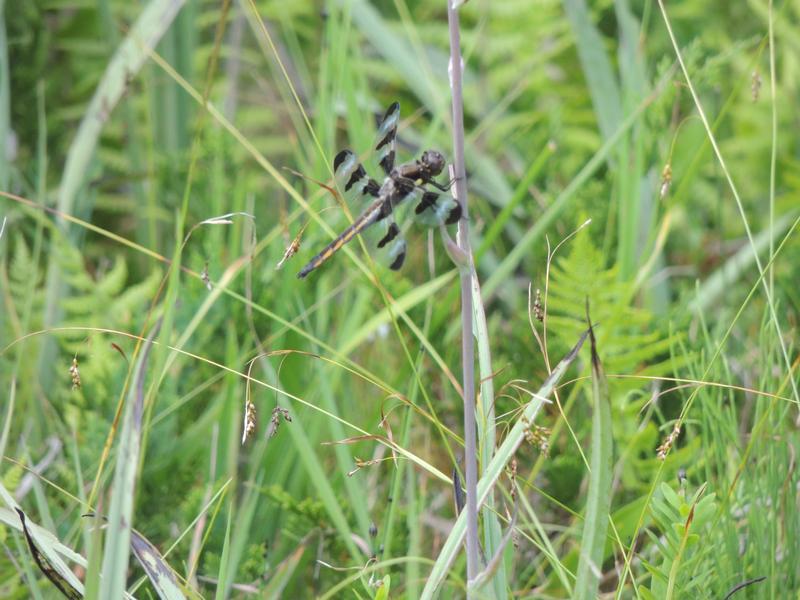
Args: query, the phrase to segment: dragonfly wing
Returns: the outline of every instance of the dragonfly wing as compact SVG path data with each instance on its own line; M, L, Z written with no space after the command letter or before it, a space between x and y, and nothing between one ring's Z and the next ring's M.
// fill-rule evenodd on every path
M376 136L376 142L374 147L377 161L387 176L389 175L394 167L395 159L396 137L400 113L400 106L398 102L395 102L388 107L378 128Z
M372 199L378 196L380 186L374 179L370 178L355 154L349 148L337 153L333 163L335 180L338 188L342 192L349 203L355 203L363 206L365 197Z
M405 260L407 244L404 235L391 215L386 220L385 234L375 245L380 249L387 248L384 259L379 262L384 262L393 270L399 270L402 266Z
M449 195L436 193L431 191L425 191L420 201L416 206L414 210L414 216L416 221L428 227L434 228L444 224L454 224L461 218L462 206Z
M386 233L377 243L378 248L388 248L383 261L393 270L400 270L405 260L407 245L404 234L404 230L409 225L409 207L419 200L421 189L410 180L400 177L387 178L382 191L387 196L386 214Z
M412 182L401 179L395 179L387 178L380 191L378 202L381 202L381 212L375 220L384 223L383 227L376 226L364 229L361 234L365 241L365 245L369 253L375 262L383 265L393 270L399 270L404 264L407 248L407 244L404 232L410 222L408 210L419 198L419 190Z
M303 278L325 262L346 244L376 221L385 216L381 201L378 197L380 188L378 183L370 178L354 153L348 149L344 149L337 154L333 162L334 175L337 186L351 206L367 206L355 221L308 262L298 274L298 278Z

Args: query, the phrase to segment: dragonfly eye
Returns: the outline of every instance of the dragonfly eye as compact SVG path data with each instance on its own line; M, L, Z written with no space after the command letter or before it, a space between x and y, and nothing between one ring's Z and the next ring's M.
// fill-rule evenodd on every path
M422 161L428 168L431 174L435 176L439 174L443 171L445 164L445 160L442 154L436 151L428 150L422 155Z

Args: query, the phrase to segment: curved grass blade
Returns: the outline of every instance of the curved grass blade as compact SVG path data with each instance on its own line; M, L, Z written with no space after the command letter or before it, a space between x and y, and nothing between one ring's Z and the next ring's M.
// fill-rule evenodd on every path
M174 572L154 545L134 529L131 534L131 547L135 556L141 565L159 596L163 600L184 600L186 597L181 589Z
M64 570L65 566L62 562L53 564L38 546L27 526L25 513L20 509L16 507L16 511L19 516L23 533L30 551L37 565L41 571L56 587L65 597L71 600L81 600L83 597L82 586L69 569ZM60 569L54 565L59 564ZM67 574L72 575L71 579Z
M498 480L524 438L525 431L535 419L539 410L574 360L588 335L588 331L583 333L577 343L566 356L562 359L524 409L518 421L510 431L487 466L478 484L478 506L482 504ZM430 573L421 597L423 600L432 598L446 576L464 539L466 527L466 512L462 512L457 519Z
M66 563L62 557L84 568L88 567L84 557L69 547L61 543L52 532L28 520L25 525L35 541L38 548L59 573L77 589L83 591L83 586ZM22 526L18 513L20 507L0 480L0 498L8 508L0 507L0 525L4 525L22 532Z

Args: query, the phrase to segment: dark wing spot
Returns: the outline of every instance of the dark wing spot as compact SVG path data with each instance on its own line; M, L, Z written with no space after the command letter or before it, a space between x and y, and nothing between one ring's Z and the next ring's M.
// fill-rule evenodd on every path
M406 253L404 249L395 259L391 264L390 267L391 270L399 270L402 266L404 262Z
M371 195L375 197L379 197L380 185L374 179L370 178L365 187L364 192Z
M392 142L394 138L396 133L393 128L376 146L375 150L380 150L384 146Z
M462 214L462 207L460 203L456 203L456 204L451 210L446 221L448 225L457 223L460 218L461 218Z
M336 172L341 164L353 153L349 150L346 149L339 152L334 159L333 166L334 168L334 172Z
M353 185L355 185L358 181L367 176L366 172L362 165L359 165L356 169L352 174L350 178L345 187L345 191L349 191Z
M438 197L438 194L431 192L425 192L420 202L415 209L415 214L420 214L430 207L435 205Z
M396 223L391 223L386 234L377 244L378 248L382 248L388 243L392 241L399 233L399 228Z
M398 112L400 108L399 103L400 102L395 101L388 107L386 112L385 113L383 118L382 121L384 121L394 112Z
M385 200L381 205L379 214L377 220L381 220L385 218L391 214L393 209L391 202L389 200Z
M386 173L390 173L394 164L395 156L395 151L390 151L380 162L381 167L383 168Z

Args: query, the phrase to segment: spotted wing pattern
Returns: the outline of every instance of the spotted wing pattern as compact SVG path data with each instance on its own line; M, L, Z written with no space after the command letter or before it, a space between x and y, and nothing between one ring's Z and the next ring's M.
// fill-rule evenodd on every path
M337 154L333 161L334 177L338 188L344 195L351 205L362 204L369 198L369 204L353 223L349 226L310 261L298 274L298 278L303 278L326 261L342 247L369 226L386 216L384 199L380 198L380 186L375 180L369 177L366 171L354 153L348 149L344 149Z
M334 175L337 186L348 201L356 203L363 202L364 197L377 197L380 187L377 181L368 176L366 171L354 153L348 148L338 153L333 161Z
M397 220L403 220L397 218L399 205L407 198L415 193L416 189L411 182L387 178L381 189L381 196L386 198L386 205L384 209L386 216L386 233L377 243L378 248L388 247L385 261L392 270L399 270L402 266L406 257L407 244L401 228L397 225Z
M414 213L414 217L416 221L425 226L433 228L445 224L454 224L461 218L462 212L461 204L456 201L448 194L441 194L430 191L426 191L422 194L422 198L415 208Z
M388 108L378 128L375 147L377 161L387 176L391 174L395 161L395 154L397 127L399 121L400 111L400 106L398 102L394 102Z

